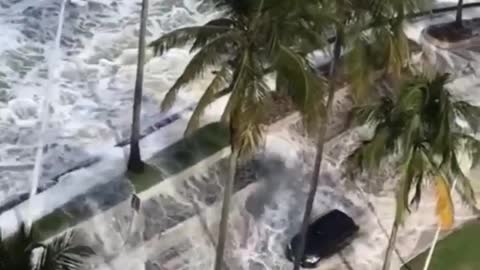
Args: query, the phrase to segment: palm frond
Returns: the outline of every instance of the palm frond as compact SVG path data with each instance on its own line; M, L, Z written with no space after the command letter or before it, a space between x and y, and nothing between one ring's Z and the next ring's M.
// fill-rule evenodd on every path
M414 187L415 191L413 196L409 203L409 208L407 208L410 212L410 206L414 205L418 206L420 202L421 198L422 190L422 185L425 179L424 178L429 175L431 170L428 166L423 153L416 148L413 148L413 156L410 162L411 162L409 170L411 171L412 179L409 183L409 191Z
M450 174L452 178L457 179L457 184L456 189L460 195L463 201L469 205L475 207L476 203L475 193L471 184L471 180L465 175L460 167L457 156L455 155L451 158L450 169Z
M264 103L266 95L266 91L269 91L264 83L261 79L259 80L252 81L247 89L247 93L242 101L238 111L234 114L236 119L234 121L238 127L238 134L235 135L237 140L236 145L239 145L240 155L243 158L251 156L264 142L263 131L260 124L266 108Z
M230 123L232 114L236 106L238 106L238 101L241 100L245 93L244 89L245 89L246 85L248 82L247 75L249 63L249 51L245 50L240 57L239 56L240 61L234 72L232 81L229 86L231 93L230 97L226 105L223 113L221 117L221 121L225 123Z
M357 125L369 124L370 125L376 125L386 120L389 116L393 107L393 100L388 97L383 97L379 100L365 105L356 106L352 109L352 113L354 118L354 124Z
M320 120L325 114L325 106L323 100L324 101L327 84L325 79L317 77L313 72L313 71L302 57L290 49L280 44L279 51L279 56L276 64L278 72L277 76L281 76L280 78L288 80L288 93L296 106L302 113L303 119L308 131L316 131L322 123Z
M466 153L469 157L471 160L470 170L476 166L479 165L480 159L480 140L471 135L463 133L459 133L457 132L452 135L452 137L454 141L452 145L454 146L456 151L460 151Z
M229 18L218 18L220 19L215 19L208 22L197 32L195 40L190 50L192 52L205 46L208 42L222 34L231 29L235 26L235 21ZM219 27L224 29L220 31L212 31L211 27Z
M218 71L215 77L210 84L203 94L195 108L189 121L185 132L185 136L189 135L198 128L200 120L205 110L208 106L214 100L217 95L232 79L232 74L230 69L225 64L222 69Z
M421 112L425 103L425 89L427 85L426 82L419 81L415 81L415 83L410 83L405 86L401 91L400 95L398 99L398 106L401 111L405 113L412 114L417 114Z
M311 87L309 78L305 71L306 67L305 62L302 57L283 45L280 45L280 53L277 64L277 68L283 77L288 79L293 89L290 93L292 96L293 101L297 104L299 108L304 108L311 93Z
M458 101L454 103L453 102L454 112L458 117L467 122L470 127L471 128L472 128L474 132L476 132L480 131L480 108L469 103L464 101Z
M368 42L363 35L356 40L352 42L352 49L349 54L346 55L346 71L351 82L351 87L352 95L356 104L362 104L369 96L372 85L371 75L375 68L374 64L371 60L370 52Z
M149 44L149 47L153 47L154 53L155 55L159 56L170 50L170 49L183 47L187 45L191 42L197 39L200 35L203 39L207 39L212 36L217 36L230 30L230 27L224 26L210 25L205 26L199 26L187 27L174 30L166 34L154 41Z
M85 260L89 257L94 255L95 253L92 249L86 246L76 244L75 236L74 232L70 231L61 236L54 239L51 243L47 245L45 252L45 256L44 260L42 264L43 265L42 270L55 270L59 269L66 270L81 270L85 265Z
M440 176L435 176L435 187L437 199L436 213L439 220L440 225L442 229L449 229L453 226L454 220L454 211L453 204L450 193L450 188L447 182L444 178Z
M361 146L361 150L359 158L360 164L362 168L369 171L373 171L379 168L384 157L392 153L392 149L388 147L389 145L390 136L389 129L384 125L380 125L376 127L375 133L372 139L366 142Z
M421 119L420 115L416 114L409 120L407 125L405 131L402 135L403 135L402 141L403 145L403 149L409 149L415 146L415 145L420 142L418 141L423 139L423 133Z
M424 173L423 171L418 173L420 174L416 176L414 180L414 183L411 184L415 186L414 193L414 194L409 204L411 209L412 205L413 207L418 208L420 202L422 198L422 191L423 185Z
M227 33L216 38L206 45L199 51L195 55L187 65L184 71L171 88L167 92L161 104L162 111L167 111L172 107L176 99L177 93L180 88L201 76L202 76L207 67L214 66L222 61L224 55L229 48L229 44L237 42L238 33Z
M411 161L413 153L414 152L410 151L408 159L406 163L406 172L400 181L399 187L396 193L396 210L395 219L398 223L402 224L405 218L407 212L409 208L409 199L408 195L415 175L413 170L411 167Z

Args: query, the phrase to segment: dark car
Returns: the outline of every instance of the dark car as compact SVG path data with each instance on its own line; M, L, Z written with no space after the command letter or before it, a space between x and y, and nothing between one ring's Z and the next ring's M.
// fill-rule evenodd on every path
M314 221L309 227L307 232L305 252L300 265L305 268L315 268L321 259L326 258L338 252L349 244L360 228L355 223L351 217L339 210L333 210ZM293 262L300 242L300 232L294 236L287 248L286 253L288 259Z

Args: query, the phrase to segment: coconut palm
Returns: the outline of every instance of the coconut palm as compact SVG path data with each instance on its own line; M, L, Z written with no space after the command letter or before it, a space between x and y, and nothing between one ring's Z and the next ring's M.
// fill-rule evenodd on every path
M131 135L130 144L130 153L128 163L128 170L132 172L139 173L143 172L144 168L144 164L141 158L139 143L140 137L140 120L143 89L143 85L145 50L146 44L145 40L147 19L148 15L148 0L142 0L142 8L140 21L139 44L137 64L137 70L134 94Z
M93 250L86 246L75 244L75 234L70 232L54 239L50 242L46 244L34 242L31 234L26 234L24 225L21 230L15 235L7 239L0 239L0 270L55 270L59 269L66 270L79 270L84 269L86 259L94 255Z
M318 185L321 166L323 159L323 152L326 136L329 113L333 103L334 94L336 86L335 80L337 75L337 69L340 58L343 42L342 36L343 31L340 25L337 25L336 30L336 40L334 45L333 56L330 64L329 75L329 79L328 96L327 101L323 115L322 123L319 127L316 135L317 139L315 160L308 194L301 226L299 247L296 251L294 263L294 270L300 269L300 264L305 250L308 227L310 223L311 215ZM314 102L322 103L321 99Z
M265 109L269 90L265 81L267 75L276 72L283 81L296 91L287 91L305 112L305 120L312 125L318 122L314 118L322 108L315 102L321 95L321 82L315 75L314 70L303 57L305 48L314 46L312 41L322 39L318 33L310 33L308 41L296 38L296 30L307 29L299 23L288 19L292 11L302 6L299 1L286 0L282 1L231 1L221 2L229 7L229 11L225 17L215 19L202 26L187 27L170 32L151 43L157 56L172 48L191 45L191 51L195 54L183 73L166 94L162 104L164 110L171 108L180 89L201 76L209 69L214 69L214 77L197 104L184 134L188 135L199 126L199 121L206 107L222 92L231 93L221 119L229 127L231 140L230 173L225 186L215 264L215 269L221 269L225 245L229 210L235 176L237 159L244 158L253 152L264 141L259 123ZM281 86L277 90L282 91L290 88Z
M448 188L456 178L457 184L457 190L464 200L472 206L475 205L474 193L471 186L470 180L463 172L460 163L460 153L469 153L473 160L472 164L476 164L480 153L480 141L471 135L479 129L480 109L471 105L467 102L455 100L446 87L448 75L437 75L430 79L425 75L415 75L407 79L397 93L390 93L380 99L375 103L358 108L355 114L360 122L374 126L375 131L373 137L356 150L351 157L359 167L370 172L375 172L388 159L393 162L394 166L401 170L401 179L398 184L396 196L397 205L395 218L382 269L389 269L391 257L399 227L411 205L420 201L423 185L426 181L433 181L437 187L438 211L444 226L449 226L453 221L453 208ZM409 198L410 191L414 191L413 197ZM467 125L460 125L459 120L463 121Z
M312 10L332 10L334 16L328 16L328 23L335 29L336 39L333 50L333 55L329 71L329 88L323 124L317 133L317 146L314 166L300 234L300 243L295 257L294 270L298 270L300 266L300 261L303 256L309 222L318 182L323 155L323 149L329 114L336 89L337 66L339 65L342 48L350 49L347 58L350 62L345 69L351 76L351 80L354 90L354 96L358 97L366 89L370 86L370 73L381 66L386 66L386 70L394 69L397 73L403 66L408 54L407 40L401 28L404 18L404 11L416 8L419 1L409 1L391 0L387 1L368 0L364 1L318 1L322 3L317 5ZM319 18L322 18L321 24L325 24L325 19L318 15L313 17L310 23L315 26L319 23ZM372 59L379 59L383 62L374 65L370 65ZM367 37L371 39L372 35L377 44L367 43ZM371 53L373 49L377 50L372 58ZM324 11L319 13L325 15Z

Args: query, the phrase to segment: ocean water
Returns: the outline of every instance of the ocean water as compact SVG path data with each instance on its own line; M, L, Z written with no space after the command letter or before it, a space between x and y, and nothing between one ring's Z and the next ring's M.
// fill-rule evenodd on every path
M43 170L40 187L52 184L49 180L68 168L98 156L97 146L113 145L121 138L128 138L130 127L137 48L137 36L141 1L125 0L105 0L77 1L67 3L61 41L60 60L54 72L51 113L47 134ZM0 0L0 92L0 205L28 191L34 160L35 147L40 135L39 108L44 95L47 79L47 57L53 46L60 8L61 0ZM161 58L152 58L151 52L147 54L144 103L142 114L143 128L166 116L159 111L159 101L181 72L191 56L187 49L176 49ZM200 24L218 15L210 4L199 1L150 0L150 11L147 41L151 41L163 33L179 27ZM175 109L180 110L190 105L199 95L206 82L201 81L182 92Z

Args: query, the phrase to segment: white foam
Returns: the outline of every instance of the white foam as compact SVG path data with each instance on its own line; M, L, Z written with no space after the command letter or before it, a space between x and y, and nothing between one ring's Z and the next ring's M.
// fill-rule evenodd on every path
M67 6L62 44L63 50L55 70L58 79L56 85L58 94L52 97L53 106L50 119L50 130L48 143L58 143L81 149L94 149L101 145L114 145L116 134L122 134L127 139L131 118L130 114L133 94L138 25L140 10L140 1L114 0L79 0ZM7 139L0 141L0 162L8 164L33 162L34 153L15 150L35 145L39 137L39 115L29 109L38 106L42 99L42 86L46 81L46 54L52 44L60 6L60 1L24 0L8 5L0 11L0 94L3 83L7 84L8 104L3 104L0 96L0 126ZM151 0L147 42L177 27L200 24L219 15L209 6L200 8L201 1L177 1ZM187 48L173 50L162 58L152 58L149 51L145 77L145 95L147 100L143 109L143 115L158 115L159 107L158 102L179 75L191 57ZM11 182L10 173L0 173L0 186L7 186L0 194L3 199L28 191L28 179ZM203 92L208 78L191 85L180 94L176 109L180 109L192 103ZM62 150L48 150L55 155L67 156L71 154ZM47 159L46 166L58 166ZM25 119L21 119L18 114L29 113ZM117 131L110 131L112 125ZM176 136L182 136L180 131Z

